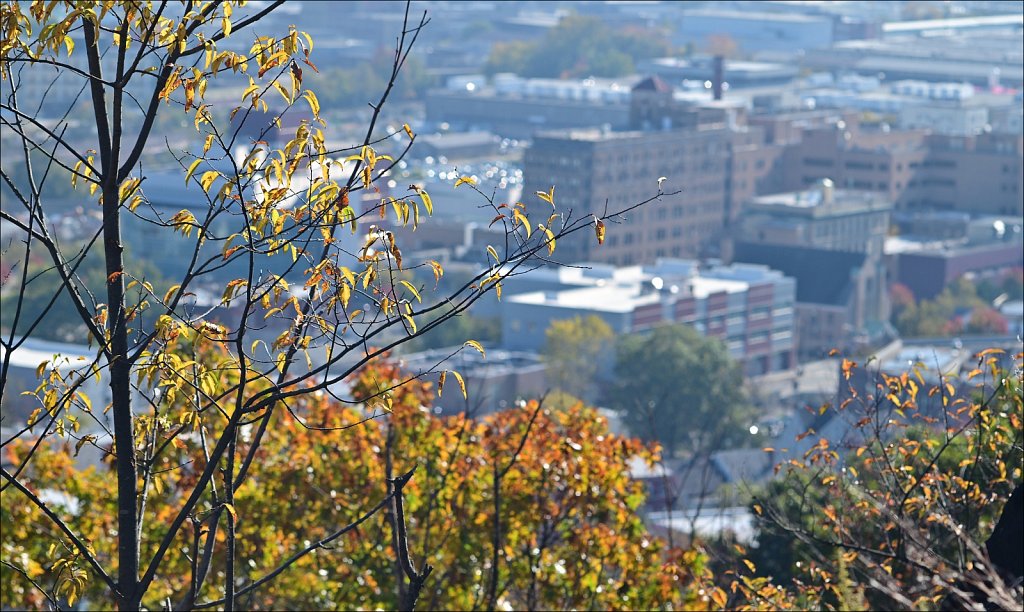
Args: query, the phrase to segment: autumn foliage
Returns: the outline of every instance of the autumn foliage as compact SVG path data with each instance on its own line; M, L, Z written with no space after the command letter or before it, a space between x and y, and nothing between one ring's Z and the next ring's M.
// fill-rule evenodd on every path
M242 602L248 607L301 609L398 607L390 511L380 514L300 560L268 585L247 591L243 584L274 569L280 559L330 535L317 525L345 525L366 511L365 504L386 498L388 478L416 469L403 492L411 558L434 567L429 587L421 597L425 609L470 609L497 607L563 609L586 603L587 607L627 609L655 607L680 598L687 575L661 540L648 534L636 511L645 498L641 485L629 478L628 461L635 456L652 460L654 451L635 440L610 434L605 420L583 404L555 412L536 402L474 420L466 415L439 417L431 409L436 390L430 382L410 381L392 364L364 368L352 383L360 405L343 407L323 394L305 395L275 417L255 457L256 472L236 494L231 512L236 514ZM45 603L26 581L70 581L86 575L72 549L54 543L46 520L35 507L11 502L12 491L4 491L4 559L24 559L26 575L5 571L3 589L27 606ZM93 509L81 518L96 522L78 527L99 546L115 524L108 465L77 471L69 447L57 447L38 454L26 479L35 491L62 490L74 504ZM203 464L201 439L185 435L181 447L162 457L159 481L146 503L157 515L148 525L156 536ZM213 508L207 507L175 541L174 551L147 601L179 600L187 590L190 560L209 536ZM91 605L106 606L105 591L92 581L83 595ZM98 557L108 560L115 551L99 549ZM242 431L239 452L252 432ZM97 506L109 506L110 512L96 512ZM215 586L205 599L217 599ZM222 529L212 536L222 541Z
M811 428L799 437L815 441L805 453L777 465L778 477L751 506L762 520L760 557L775 578L828 584L823 602L841 608L932 609L944 602L955 607L985 604L1002 609L1021 607L1020 570L1004 547L1021 551L1020 516L1008 515L1003 524L1017 522L1016 535L994 534L1011 494L1020 495L1024 430L1024 394L1022 390L1021 353L1013 357L995 349L981 352L974 367L961 378L951 374L927 378L926 364L911 364L906 372L867 374L871 366L844 358L842 372L845 400L820 408L850 427L842 441L828 439Z
M610 433L603 417L581 404L554 411L535 401L479 418L434 414L435 385L413 378L386 360L364 368L350 381L356 404L344 406L324 393L302 394L274 417L256 454L254 473L238 491L229 510L207 504L178 538L147 602L178 601L189 589L190 568L209 539L223 544L223 529L212 528L218 509L235 515L240 601L253 608L395 608L402 599L398 547L405 547L412 564L433 568L419 602L426 609L663 609L802 609L808 607L850 607L851 601L904 608L933 608L958 582L986 564L981 548L1020 472L1021 401L1019 377L1005 376L991 353L970 377L987 397L954 392L952 385L931 391L911 374L878 379L882 386L831 409L856 417L863 442L848 449L834 448L822 439L801 458L782 463L771 494L754 501L754 509L768 522L760 543L777 547L763 553L800 562L784 575L765 575L755 563L765 555L738 545L730 546L732 566L716 572L700 544L689 550L673 550L647 530L638 514L646 495L629 473L630 459L656 460L658 450ZM46 603L28 580L76 585L88 605L106 607L107 593L36 508L10 499L17 492L3 491L4 559L13 559L21 571L3 571L5 600L36 608ZM108 464L81 470L67 445L40 449L24 478L35 492L62 491L57 507L73 515L102 562L116 556L105 534L116 527ZM147 504L156 515L142 541L154 541L203 466L202 438L182 433L161 460ZM388 483L412 471L403 491L407 542L396 542ZM308 548L315 550L264 582L285 557ZM216 603L219 580L214 580L197 601ZM947 409L936 413L917 409L930 395ZM253 428L240 432L239 453L247 452ZM210 345L201 358L215 365L221 352ZM17 462L26 445L13 445L8 458ZM366 502L385 504L382 512L369 516ZM859 365L847 359L845 371L853 378ZM167 422L143 434L160 436ZM357 525L338 535L331 526ZM893 429L889 434L874 433L877 426ZM945 413L949 427L936 429ZM770 533L794 536L771 540ZM168 415L188 405L182 400Z

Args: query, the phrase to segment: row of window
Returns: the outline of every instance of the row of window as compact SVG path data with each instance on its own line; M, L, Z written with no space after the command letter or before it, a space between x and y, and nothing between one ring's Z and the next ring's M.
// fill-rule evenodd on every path
M859 170L868 171L872 170L889 171L889 163L880 163L876 164L871 162L851 160L844 163L844 167L849 170ZM954 169L957 167L957 162L950 160L930 159L923 162L911 162L908 164L910 169L916 169L922 167L931 168ZM834 160L829 158L822 158L806 157L802 159L804 166L813 167L832 168L835 164ZM903 163L896 164L896 171L903 171ZM1004 166L1004 172L1008 172L1008 166Z

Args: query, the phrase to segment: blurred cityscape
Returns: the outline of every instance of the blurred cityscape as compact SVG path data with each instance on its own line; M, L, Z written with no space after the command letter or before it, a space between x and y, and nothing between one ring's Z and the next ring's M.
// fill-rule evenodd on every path
M501 301L488 295L449 331L437 330L411 343L400 357L409 368L432 367L470 336L487 346L487 359L470 350L455 356L478 411L489 412L553 389L544 357L546 331L554 321L595 315L620 337L679 322L720 341L739 364L759 416L749 426L759 442L701 456L668 458L660 473L637 477L675 478L674 495L721 490L718 485L764 481L779 458L806 451L792 438L809 427L839 442L852 430L842 419L825 422L804 410L841 395L839 350L888 373L922 361L936 378L973 366L973 352L990 347L1020 351L1024 319L1024 2L980 1L412 2L411 12L430 16L379 126L382 134L408 123L418 140L370 205L414 182L433 196L435 217L417 229L392 227L407 259L435 259L445 266L438 296L490 266L485 247L506 239L484 198L541 206L534 193L554 188L558 207L582 218L656 198L610 223L603 246L585 231L560 240L555 259L571 267L541 266L505 281ZM320 96L329 148L344 148L363 138L372 102L383 89L406 6L401 2L292 2L260 24L260 32L285 31L292 24L315 40L306 77ZM203 206L171 153L195 146L191 118L166 112L140 166L155 216ZM129 251L159 278L180 277L193 243L153 225L129 219L123 233ZM90 238L100 219L69 186L51 194L61 240L70 244ZM33 389L35 366L56 351L69 356L87 351L76 331L54 328L51 339L24 345L12 380ZM43 71L23 76L22 96L40 99L39 120L60 118L81 91ZM69 140L84 150L96 147L84 105L71 105ZM206 98L225 118L245 87L211 82ZM195 308L220 309L223 283L195 296ZM285 114L275 135L284 143L304 117L297 108ZM467 409L461 397L451 393L438 401L442 414ZM12 225L0 224L3 244L18 239ZM239 35L223 42L246 50L252 39ZM480 190L454 186L460 176L472 176ZM282 331L270 325L258 333L271 340ZM597 379L610 376L611 362L599 364ZM721 513L744 511L716 498ZM5 167L13 138L4 131ZM5 279L15 263L5 258L0 271ZM735 530L750 516L729 517ZM760 448L770 444L781 449L769 457ZM600 392L586 399L603 407Z

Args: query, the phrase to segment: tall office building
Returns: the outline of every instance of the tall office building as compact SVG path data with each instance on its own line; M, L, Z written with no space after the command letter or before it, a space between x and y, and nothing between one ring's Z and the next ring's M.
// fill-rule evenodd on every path
M729 194L730 157L733 135L743 109L736 105L689 106L674 99L672 89L655 76L634 86L631 107L631 129L622 131L598 128L538 132L524 158L525 195L556 186L556 201L560 210L572 210L574 219L623 210L659 194L659 177L667 177L660 187L665 194L649 204L609 220L606 243L599 248L593 237L574 236L560 244L563 261L597 261L622 265L653 262L658 257L697 257L716 240L724 225Z

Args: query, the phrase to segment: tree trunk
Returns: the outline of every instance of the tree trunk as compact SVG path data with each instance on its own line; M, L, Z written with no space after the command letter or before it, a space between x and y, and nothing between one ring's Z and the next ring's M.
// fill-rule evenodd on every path
M130 386L131 364L128 359L128 337L125 307L124 251L121 239L118 170L121 129L121 84L115 85L112 116L107 115L106 94L98 46L98 34L91 20L83 18L82 22L91 79L89 83L101 162L100 186L102 197L103 240L107 279L107 326L109 339L98 338L98 342L105 344L109 367L111 396L114 426L114 452L116 457L118 501L118 607L123 610L139 608L141 595L137 593L139 568L138 515L138 480ZM118 73L123 67L124 47L118 49Z
M990 538L986 543L986 549L993 564L1008 584L1019 583L1024 577L1024 482L1017 485L1006 504Z
M112 188L104 188L103 218L104 228L104 245L108 278L107 297L110 337L110 385L111 389L118 490L118 559L119 567L118 584L120 593L119 609L138 609L139 603L137 593L139 553L137 509L138 480L130 386L131 365L128 360L128 343L124 304L123 249L120 238L120 219L118 211L118 192L116 183L111 179Z

